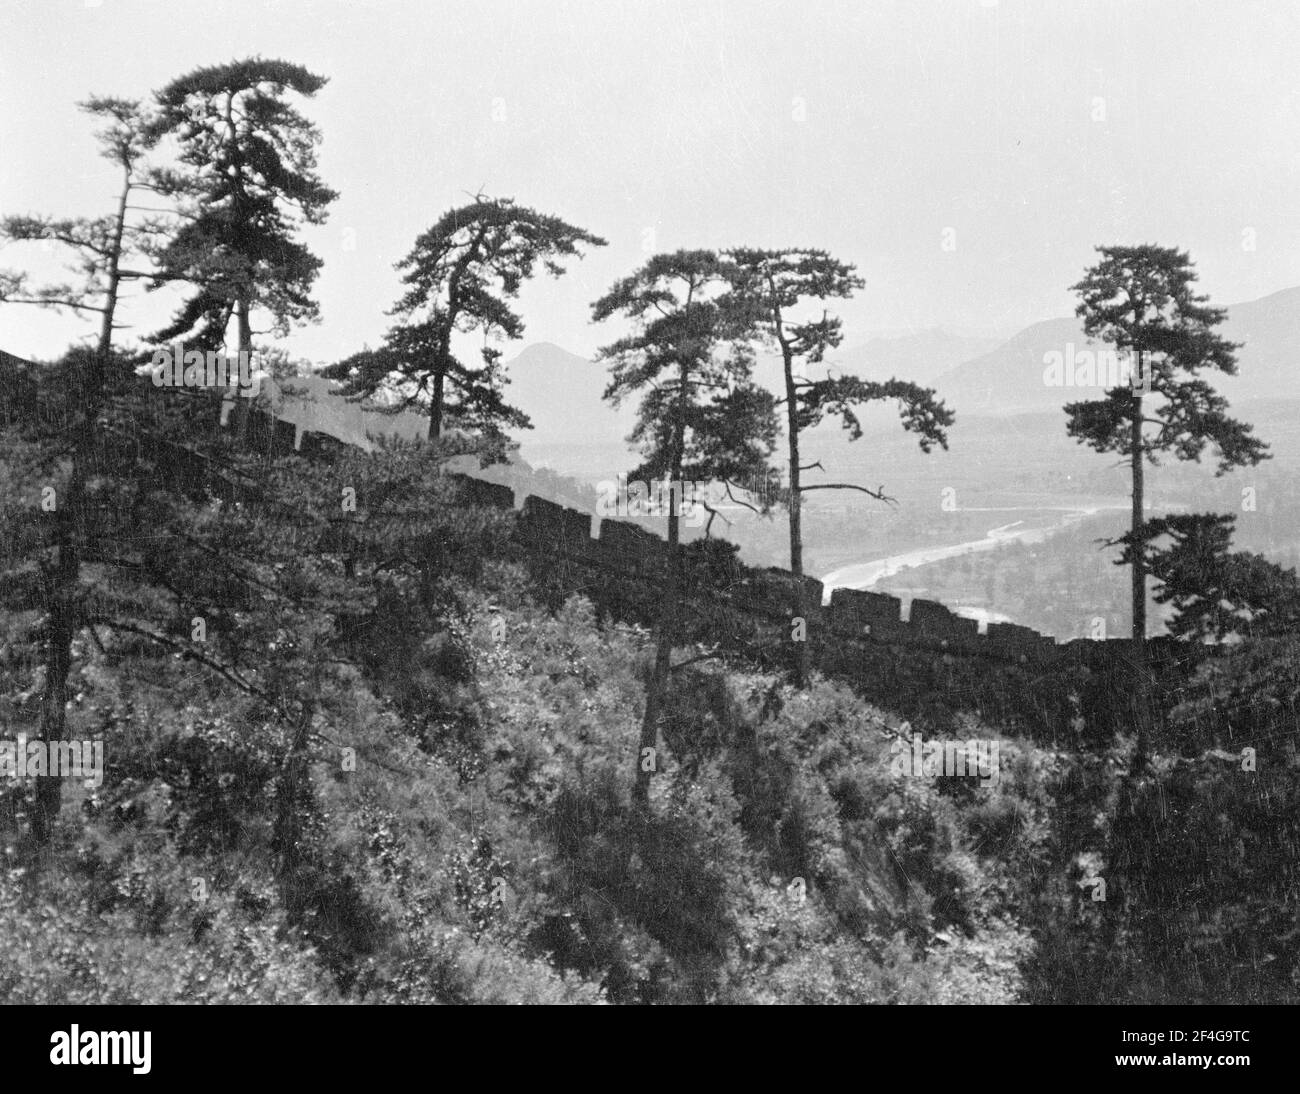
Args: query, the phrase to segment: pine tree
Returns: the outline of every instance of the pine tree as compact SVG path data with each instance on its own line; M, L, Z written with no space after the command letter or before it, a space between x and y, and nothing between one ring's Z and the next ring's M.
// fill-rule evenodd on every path
M150 127L151 142L175 141L181 168L156 171L152 181L160 192L178 198L183 221L159 254L162 281L189 283L197 287L168 326L153 337L156 342L189 337L198 349L221 349L231 317L237 319L237 351L250 354L253 344L252 315L258 308L269 315L275 332L285 334L290 323L314 320L319 312L310 294L322 261L294 236L299 223L320 225L337 194L321 182L316 170L317 128L285 99L287 90L310 99L326 84L326 79L290 62L254 58L194 70L157 92L157 115Z
M1230 636L1261 637L1294 633L1300 618L1300 582L1294 569L1283 568L1257 553L1230 550L1236 517L1229 514L1186 513L1144 521L1139 542L1129 534L1113 542L1124 547L1120 563L1132 566L1135 547L1144 551L1144 570L1156 584L1155 602L1175 607L1168 629L1174 637L1202 640L1222 640Z
M616 405L636 393L642 393L637 423L629 440L640 447L642 462L628 477L638 481L677 484L678 498L685 496L688 484L766 479L777 430L773 398L753 384L748 321L743 307L731 291L737 270L712 251L683 251L655 256L592 305L596 322L620 315L634 322L635 332L601 348L599 358L610 363L612 377L604 396ZM636 764L633 801L641 809L647 807L653 758L672 670L671 653L680 633L685 556L680 535L681 504L674 501L667 514L667 546L654 667L648 689Z
M524 333L523 320L510 305L539 266L556 278L564 272L563 260L580 255L582 246L604 246L606 241L560 219L516 204L510 199L478 196L470 204L450 210L416 240L411 252L397 264L408 287L390 312L402 321L389 332L381 349L362 351L326 369L324 375L344 381L343 393L361 399L382 391L399 396L391 410L420 407L429 413L428 438L440 438L446 418L455 417L461 424L491 434L505 427L530 428L528 416L505 401L501 351L491 343L498 338L517 339ZM480 365L462 361L452 341L456 333L479 333L483 340Z
M807 304L848 297L865 284L850 265L842 263L823 251L812 249L762 250L743 248L726 252L738 271L737 291L750 308L756 334L764 344L775 345L782 356L784 389L776 403L785 405L788 454L788 482L783 495L789 510L790 567L794 578L793 616L806 619L801 515L803 494L815 490L839 489L859 491L880 500L886 500L883 486L875 490L850 483L805 483L803 473L821 465L801 463L800 436L829 414L839 416L853 441L863 434L854 409L877 400L894 400L898 405L905 429L918 434L922 450L928 453L935 444L947 448L946 430L955 419L933 390L899 379L879 382L844 376L813 380L805 376L806 366L822 364L827 351L841 345L842 322L823 311L819 318L807 318L800 313ZM805 687L808 679L808 655L806 642L796 644L796 684Z
M64 739L74 638L79 628L78 607L85 533L96 521L88 495L90 481L97 472L102 438L101 417L121 376L115 374L114 340L122 286L127 279L150 277L150 272L129 269L125 263L147 251L151 223L131 219L131 196L141 186L140 167L146 144L145 123L139 102L98 96L82 103L82 110L109 122L99 135L103 154L120 170L122 179L115 213L101 218L58 219L46 216L9 216L0 222L0 237L19 242L49 241L75 251L82 284L31 286L23 274L0 273L0 303L28 304L98 316L99 332L95 350L70 352L53 378L60 397L43 397L41 379L48 393L50 377L13 375L3 382L15 453L16 489L7 500L19 508L12 516L10 550L4 552L7 572L0 577L11 610L41 609L43 697L40 736L45 743ZM35 840L44 844L61 805L61 785L57 777L39 777L31 822Z
M1235 346L1216 331L1226 312L1208 305L1208 298L1193 291L1197 276L1187 253L1171 248L1143 245L1098 247L1101 258L1073 288L1081 299L1076 311L1088 336L1102 339L1131 361L1130 383L1108 390L1104 399L1066 404L1068 435L1100 452L1116 452L1129 461L1132 482L1130 534L1134 543L1145 542L1145 466L1167 452L1182 460L1198 461L1208 444L1218 451L1217 475L1267 459L1267 446L1253 435L1252 427L1227 416L1227 401L1198 373L1205 368L1236 375ZM1145 766L1150 744L1147 668L1147 553L1135 549L1126 556L1131 572L1132 647L1135 674L1134 701L1137 741L1133 762L1136 771Z

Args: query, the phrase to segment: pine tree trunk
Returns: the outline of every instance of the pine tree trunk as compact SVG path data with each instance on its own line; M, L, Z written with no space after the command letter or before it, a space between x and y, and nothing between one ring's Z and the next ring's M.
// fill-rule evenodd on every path
M678 608L682 582L679 518L674 507L668 517L668 534L663 581L663 592L656 639L656 657L647 693L646 703L636 761L636 774L633 792L633 804L642 809L648 808L652 768L658 769L658 727L670 683L671 657L677 628ZM675 460L674 481L680 481L680 456ZM649 759L646 749L653 750Z
M1133 695L1137 736L1136 750L1133 762L1134 770L1140 770L1145 766L1149 749L1149 729L1150 713L1148 704L1146 630L1146 563L1144 545L1140 538L1144 520L1144 455L1142 425L1142 396L1134 394L1135 403L1131 429L1132 504L1131 523L1134 545L1131 573L1132 585L1131 594L1132 642L1134 676ZM1139 351L1137 368L1141 369L1141 355Z
M809 672L809 658L807 642L807 611L802 554L800 466L797 393L794 382L792 348L781 336L787 406L787 420L789 455L789 503L790 567L795 586L792 602L792 631L794 619L803 620L804 640L794 642L795 686L802 690L807 687Z
M655 662L647 692L646 704L637 754L635 778L632 797L634 806L642 810L648 809L650 783L652 772L648 765L652 763L658 767L658 726L662 709L662 698L666 695L670 677L672 640L668 628L672 624L670 602L667 598L670 590L666 587L657 640ZM668 569L675 568L670 556L673 550L670 540ZM649 755L647 749L654 750Z
M121 277L120 261L131 182L129 168L120 194L108 264L100 333L96 350L81 388L84 399L81 421L77 422L69 484L64 498L56 495L56 561L53 568L46 637L45 680L41 720L41 738L49 757L49 744L65 739L73 641L79 626L78 594L81 576L78 538L84 531L85 486L89 472L95 461L98 442L98 416L103 407ZM47 845L62 807L62 782L55 773L38 776L30 830L37 845Z
M314 710L312 703L306 703L299 715L276 787L276 813L272 844L277 856L277 875L290 918L296 918L302 908L302 896L299 883L302 835L302 818L309 803L309 736Z
M238 354L248 356L241 358L251 362L252 345L250 303L247 297L241 297L236 305L236 313L238 328ZM251 414L250 399L237 395L235 399L235 436L241 444L246 440Z
M440 371L434 376L433 389L430 407L430 416L428 432L428 441L437 441L441 435L442 429L442 410L444 395L444 385L445 373Z
M683 554L680 542L679 506L673 503L669 508L667 541L660 617L657 628L656 657L648 690L638 750L632 798L634 806L643 811L648 808L651 771L648 767L647 749L653 750L653 765L658 765L658 727L669 688L671 669L671 654L676 636L683 576ZM684 363L681 367L679 396L669 473L671 482L681 483L684 447L685 413L689 398L689 368Z
M72 642L77 629L75 600L80 574L79 558L75 541L75 510L80 507L80 488L70 485L67 498L57 500L58 542L56 563L53 569L53 590L49 605L45 656L46 684L42 702L41 739L46 746L46 756L50 754L49 744L65 739ZM37 777L34 809L31 820L32 836L38 845L47 844L61 809L61 780L54 772ZM73 467L74 481L81 475L80 467Z

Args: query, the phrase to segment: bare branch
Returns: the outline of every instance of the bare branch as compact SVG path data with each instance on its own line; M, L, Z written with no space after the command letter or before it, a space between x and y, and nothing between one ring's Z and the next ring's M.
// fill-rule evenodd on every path
M833 489L844 489L862 492L875 499L891 504L897 504L897 499L884 493L883 485L874 490L852 484L837 484L816 484L799 487L800 493L816 490Z
M87 311L102 314L106 311L103 307L85 304L59 297L37 297L33 298L9 296L0 297L0 303L28 304L29 305L58 308L63 307L81 311Z
M727 497L735 503L744 507L757 514L761 514L761 511L743 500L736 497L732 492L732 484L729 480L724 480L724 484ZM707 503L704 508L708 509Z

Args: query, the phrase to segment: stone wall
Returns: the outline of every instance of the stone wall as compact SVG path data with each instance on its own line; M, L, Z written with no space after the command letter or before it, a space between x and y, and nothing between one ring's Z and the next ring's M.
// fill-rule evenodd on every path
M823 607L823 585L814 578L805 578L804 609L810 639L816 633L880 642L909 644L955 654L984 655L1012 661L1040 661L1055 657L1062 648L1050 637L1015 624L990 624L985 635L979 634L977 621L961 617L942 604L920 598L912 601L908 618L903 618L900 599L877 593L839 588L833 590L829 606ZM592 516L531 495L520 504L515 536L525 548L568 563L556 572L573 573L573 564L612 572L629 579L657 576L664 561L665 541L637 524L609 519L600 520L597 534L592 536ZM731 629L737 616L784 626L793 622L794 578L788 571L774 568L756 569L733 562L724 580L692 581L690 586L710 601L709 609ZM515 500L508 489L459 475L466 502L502 509L513 508Z

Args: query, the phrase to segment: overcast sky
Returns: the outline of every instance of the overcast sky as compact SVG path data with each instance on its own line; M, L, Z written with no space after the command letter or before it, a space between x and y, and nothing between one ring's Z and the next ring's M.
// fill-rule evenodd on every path
M858 265L868 287L843 309L849 343L879 332L939 326L1005 333L1073 309L1068 290L1101 242L1155 242L1188 248L1215 303L1229 304L1300 284L1300 5L1286 2L1021 3L1011 0L637 3L321 2L220 3L215 0L5 0L0 9L0 212L108 213L115 180L75 102L91 93L143 96L192 68L254 54L297 61L331 81L303 110L322 128L321 176L342 194L325 226L304 233L325 264L317 287L323 323L295 331L287 348L313 360L332 361L380 338L399 285L392 265L441 212L480 189L563 216L611 241L560 281L526 290L524 344L548 340L585 355L614 333L589 324L589 303L654 250L734 245L819 245ZM88 329L88 323L0 305L0 348L26 355L51 355ZM13 246L0 250L0 267L35 268L50 256ZM153 299L130 312L144 334L160 319Z

